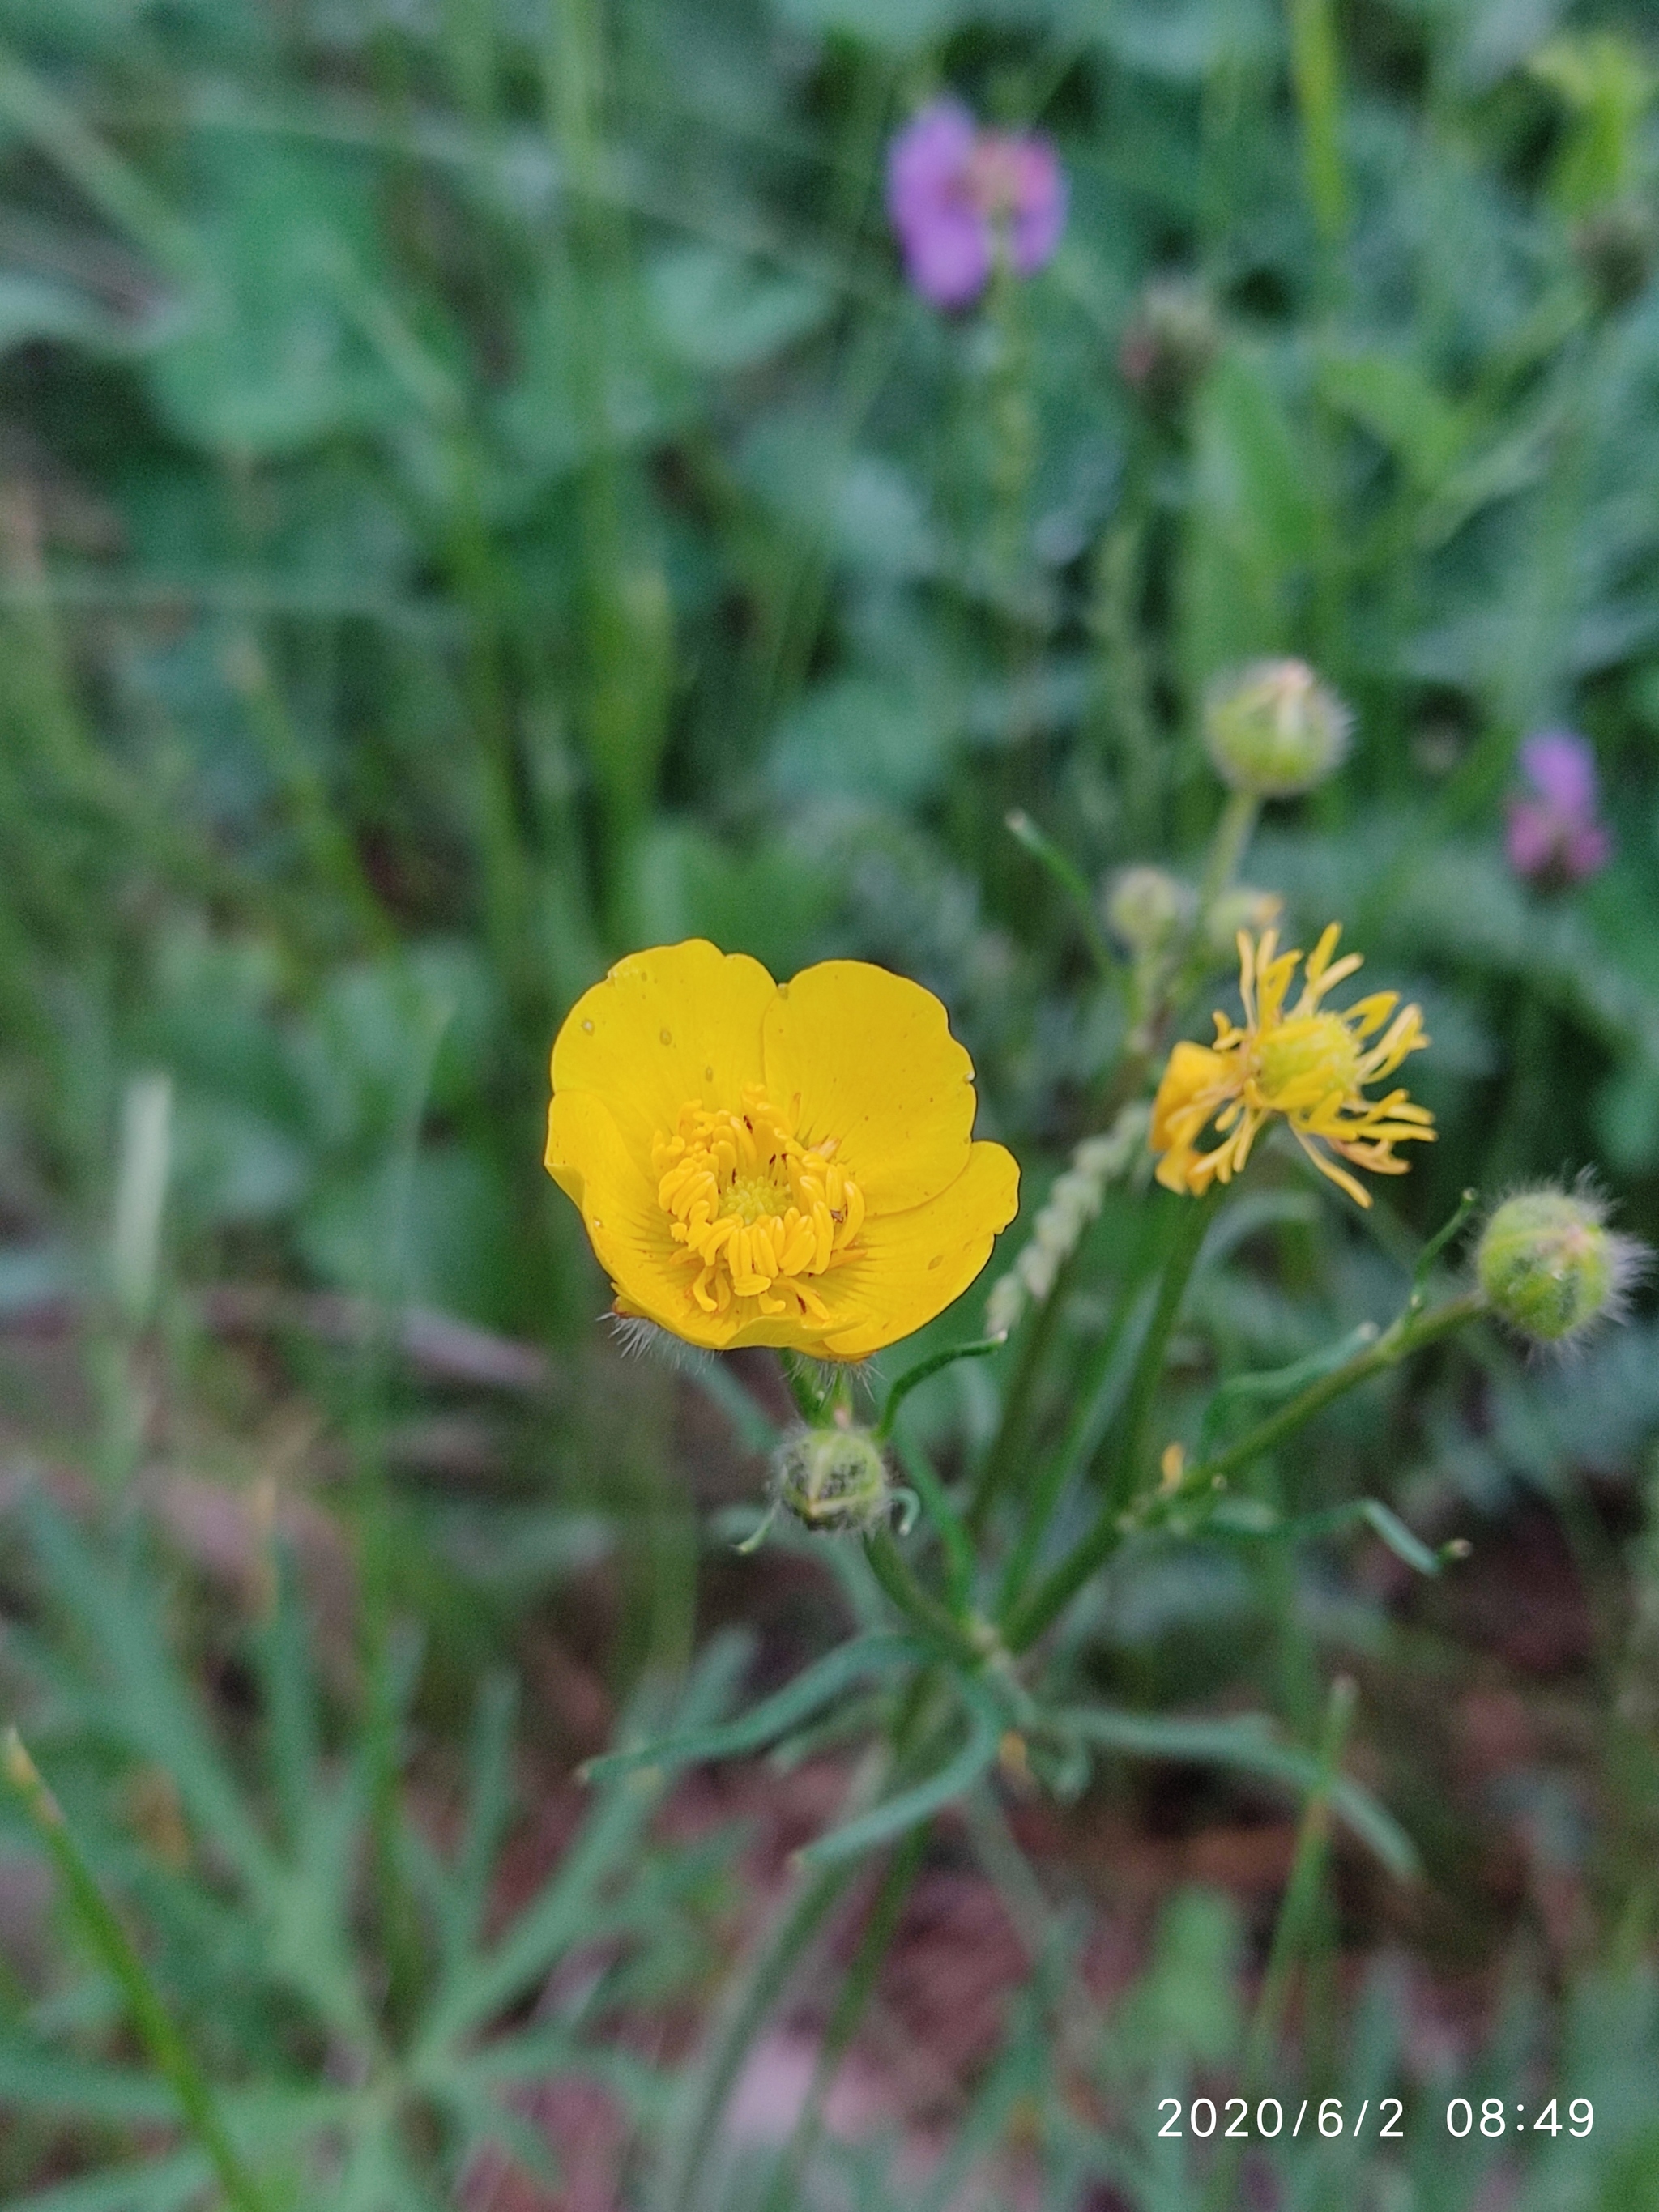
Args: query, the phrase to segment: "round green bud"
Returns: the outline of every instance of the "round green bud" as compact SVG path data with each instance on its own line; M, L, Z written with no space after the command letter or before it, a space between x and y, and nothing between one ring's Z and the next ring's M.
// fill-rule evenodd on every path
M1210 758L1219 777L1231 787L1262 798L1290 797L1307 792L1330 776L1345 755L1352 721L1348 708L1304 662L1291 658L1259 661L1218 678L1208 691L1204 711L1204 736Z
M1158 277L1146 284L1123 336L1118 357L1121 374L1152 413L1167 417L1178 415L1206 375L1220 348L1222 334L1214 304L1203 287L1180 277Z
M1113 877L1108 887L1104 909L1109 927L1131 952L1146 956L1161 951L1189 921L1196 902L1189 886L1163 869L1149 865L1137 865L1122 869Z
M867 1429L829 1426L798 1429L787 1437L775 1455L773 1468L774 1493L779 1504L808 1528L819 1532L861 1532L878 1524L888 1511L891 1493L887 1468L880 1447Z
M1477 1277L1495 1312L1519 1333L1542 1344L1565 1342L1604 1316L1616 1316L1622 1309L1627 1286L1644 1267L1644 1248L1606 1227L1606 1206L1593 1191L1546 1187L1518 1194L1498 1205L1487 1223L1475 1253Z
M1283 912L1284 900L1277 894L1246 885L1234 885L1222 891L1209 907L1205 916L1205 935L1209 949L1219 957L1232 956L1240 931L1255 935L1275 924Z

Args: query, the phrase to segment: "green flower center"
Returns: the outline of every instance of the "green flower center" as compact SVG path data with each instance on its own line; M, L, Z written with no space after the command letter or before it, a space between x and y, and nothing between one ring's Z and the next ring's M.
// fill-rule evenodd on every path
M718 1212L721 1217L734 1217L746 1224L783 1216L793 1200L788 1180L774 1173L735 1178L723 1193Z
M1261 1037L1256 1053L1259 1085L1268 1103L1281 1108L1314 1106L1335 1093L1346 1098L1358 1093L1360 1079L1360 1048L1358 1038L1340 1017L1333 1013L1315 1013L1285 1021Z

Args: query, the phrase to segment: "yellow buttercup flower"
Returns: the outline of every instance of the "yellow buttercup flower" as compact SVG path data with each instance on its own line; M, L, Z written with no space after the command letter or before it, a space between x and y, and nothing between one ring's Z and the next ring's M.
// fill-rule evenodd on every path
M1398 993L1378 992L1340 1012L1322 1006L1326 994L1363 964L1358 954L1333 960L1340 926L1331 924L1306 962L1302 995L1287 1012L1284 1004L1301 957L1299 950L1277 954L1278 932L1237 935L1245 1022L1241 1029L1218 1012L1214 1045L1176 1044L1155 1098L1150 1142L1158 1158L1157 1180L1170 1189L1198 1194L1243 1169L1257 1133L1271 1115L1281 1115L1315 1164L1362 1206L1370 1205L1370 1194L1331 1155L1334 1154L1374 1174L1403 1174L1409 1165L1391 1149L1403 1140L1433 1140L1432 1115L1397 1088L1375 1102L1364 1096L1365 1085L1393 1074L1409 1054L1428 1044L1417 1005L1396 1011ZM1222 1141L1206 1152L1195 1149L1199 1135L1212 1121Z
M546 1167L574 1203L616 1292L617 1309L709 1349L769 1344L833 1359L858 1360L923 1326L968 1287L1017 1208L1018 1166L1002 1146L973 1139L973 1069L938 1000L920 986L865 962L824 962L780 986L758 962L696 939L629 956L575 1004L554 1044Z

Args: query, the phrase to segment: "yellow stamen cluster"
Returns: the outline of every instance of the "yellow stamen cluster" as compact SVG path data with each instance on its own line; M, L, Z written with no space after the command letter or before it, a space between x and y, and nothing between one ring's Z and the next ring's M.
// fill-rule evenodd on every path
M835 1159L836 1140L806 1146L759 1085L745 1088L741 1113L690 1103L682 1107L674 1132L659 1133L651 1149L659 1203L670 1218L672 1236L700 1266L690 1289L705 1314L725 1314L735 1297L757 1298L763 1315L803 1314L822 1320L828 1310L805 1279L822 1274L846 1254L864 1221L865 1202L857 1185Z
M1278 932L1238 935L1244 1023L1241 1028L1218 1012L1213 1047L1182 1042L1171 1053L1155 1102L1150 1142L1159 1157L1158 1180L1170 1188L1198 1194L1243 1170L1260 1128L1273 1115L1281 1115L1316 1167L1364 1206L1371 1203L1367 1191L1330 1156L1334 1153L1372 1173L1401 1175L1409 1165L1392 1151L1397 1142L1433 1139L1432 1115L1398 1088L1376 1102L1364 1096L1364 1085L1391 1075L1409 1054L1427 1045L1419 1009L1413 1004L1397 1012L1398 993L1376 993L1340 1012L1322 1008L1323 996L1363 964L1358 954L1333 959L1340 927L1331 924L1306 962L1303 991L1288 1012L1284 1005L1302 954L1277 952ZM1212 1121L1222 1141L1206 1152L1196 1150L1197 1138Z

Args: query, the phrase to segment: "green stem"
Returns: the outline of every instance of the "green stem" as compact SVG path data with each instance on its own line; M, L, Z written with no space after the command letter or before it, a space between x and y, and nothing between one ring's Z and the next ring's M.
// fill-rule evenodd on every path
M1180 1208L1152 1310L1135 1360L1122 1426L1123 1441L1115 1475L1108 1490L1108 1505L1121 1505L1133 1491L1147 1446L1147 1437L1170 1338L1213 1207L1214 1191L1201 1200L1176 1199L1171 1203ZM1092 1414L1092 1404L1085 1401L1066 1443L1036 1486L1027 1520L1004 1573L998 1616L1006 1620L1024 1586L1042 1540L1073 1468L1081 1424ZM1127 1308L1107 1340L1106 1362L1108 1365L1128 1316Z
M976 1476L964 1516L968 1529L975 1534L982 1528L994 1500L1011 1474L1025 1437L1031 1401L1057 1322L1080 1266L1079 1255L1087 1233L1062 1263L1046 1298L1032 1316L1021 1335L997 1431Z
M1099 1431L1111 1417L1109 1410L1103 1413L1101 1402L1115 1382L1126 1330L1150 1322L1149 1284L1145 1292L1133 1300L1126 1291L1112 1323L1094 1352L1077 1389L1073 1417L1060 1444L1047 1462L1032 1489L1024 1522L1006 1564L999 1590L997 1617L1007 1618L1029 1579L1050 1522L1068 1486L1091 1455Z
M921 1587L907 1565L890 1528L884 1525L867 1532L863 1541L866 1557L878 1583L893 1604L930 1644L957 1663L976 1672L984 1656L941 1602Z
M874 1433L878 1441L885 1441L891 1433L895 1418L904 1399L920 1384L960 1359L988 1356L1001 1348L1006 1338L1000 1335L956 1345L931 1355L900 1376L890 1388Z
M1203 1240L1213 1213L1217 1190L1213 1188L1200 1200L1177 1198L1174 1202L1180 1207L1154 1310L1131 1380L1122 1429L1123 1440L1115 1477L1108 1486L1108 1502L1121 1507L1133 1494L1147 1451L1154 1410L1165 1366L1169 1346Z
M396 934L364 870L342 812L334 807L322 776L308 756L260 644L251 633L241 640L229 663L230 679L240 692L251 726L289 806L307 861L317 881L329 887L352 921L361 939L377 953L386 954L396 945Z
M1167 1022L1201 979L1208 961L1203 927L1212 906L1234 879L1255 826L1261 802L1246 793L1231 793L1212 835L1204 874L1200 918L1192 950L1137 1024L1134 1037L1112 1076L1098 1118L1100 1126L1109 1128L1118 1114L1142 1091L1158 1053ZM979 1471L964 1517L969 1530L977 1534L1012 1471L1023 1445L1031 1403L1060 1312L1080 1269L1086 1233L1060 1268L1048 1297L1024 1329L995 1436Z
M1176 1489L1148 1502L1161 1509L1212 1490L1218 1480L1264 1453L1343 1394L1480 1316L1487 1307L1484 1293L1475 1290L1426 1315L1408 1308L1372 1347L1315 1383L1251 1430L1234 1445L1189 1471ZM1020 1653L1037 1639L1109 1556L1136 1522L1109 1498L1091 1528L1023 1604L1005 1628L1004 1640L1010 1651Z
M658 2201L665 2212L690 2212L699 2201L702 2174L726 2105L749 2051L763 2022L787 1986L799 1960L859 1869L858 1862L843 1860L807 1873L751 1960L734 1994L731 2008L698 2072L681 2125L668 2148L664 2185Z
M681 2120L666 2148L662 2186L652 2201L660 2212L691 2212L700 2201L702 2170L717 2134L723 2110L752 2044L829 1915L860 1869L861 1860L848 1856L813 1867L797 1858L799 1885L750 1962L699 2069ZM902 1698L890 1730L890 1746L865 1763L854 1782L847 1808L855 1817L908 1778L908 1763L923 1735L934 1681L933 1669L919 1670Z
M1330 1687L1318 1749L1319 1777L1304 1803L1289 1875L1246 2043L1240 2087L1250 2102L1266 2081L1282 2026L1298 1960L1305 1950L1317 1907L1329 1850L1334 1794L1355 1705L1356 1689L1351 1678L1339 1677ZM1217 2212L1224 2212L1235 2202L1239 2154L1224 2151L1212 2173L1208 2201Z
M802 1420L810 1426L820 1427L830 1425L837 1406L848 1401L847 1378L844 1370L837 1370L827 1383L821 1381L810 1359L786 1349L779 1354L780 1365L787 1386Z
M1261 799L1250 792L1235 791L1230 794L1213 833L1200 891L1200 949L1195 957L1201 962L1208 957L1202 949L1203 927L1214 904L1233 882L1253 835L1260 812ZM1170 995L1176 1005L1198 979L1189 961L1181 984Z
M1328 1850L1332 1823L1332 1799L1355 1705L1356 1688L1351 1678L1340 1677L1330 1686L1319 1747L1320 1778L1305 1802L1291 1869L1248 2039L1244 2069L1245 2080L1253 2086L1263 2078L1283 2023L1294 1972L1317 1898Z
M951 1610L959 1615L967 1607L974 1587L976 1563L973 1543L962 1520L938 1475L926 1450L915 1442L905 1428L897 1428L890 1439L902 1473L921 1498L924 1513L939 1537L944 1550L946 1586Z
M105 1896L15 1728L0 1738L0 1770L53 1863L76 1917L101 1962L122 1990L138 2035L178 2100L184 2118L210 2159L227 2202L239 2212L267 2212L264 2198L234 2149L212 2093L136 1948Z
M822 2131L824 2104L875 1988L908 1896L921 1865L932 1826L925 1821L905 1836L889 1864L869 1913L856 1952L824 2032L808 2094L786 2148L781 2153L760 2212L789 2212L799 2201L800 2179Z
M1347 195L1340 155L1339 129L1341 99L1336 28L1330 0L1290 0L1291 76L1304 135L1304 155L1307 189L1328 278L1330 266L1347 226Z
M1484 1292L1476 1289L1426 1314L1409 1308L1369 1349L1314 1383L1272 1415L1267 1416L1236 1443L1188 1471L1174 1497L1187 1498L1213 1487L1218 1478L1224 1479L1269 1449L1337 1397L1486 1312L1488 1302Z

